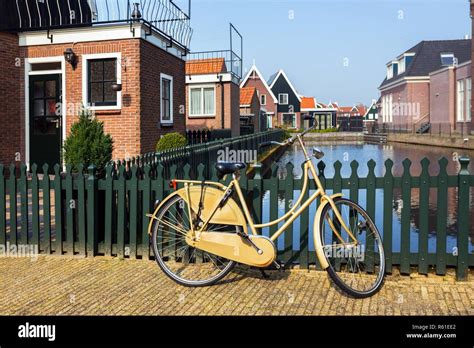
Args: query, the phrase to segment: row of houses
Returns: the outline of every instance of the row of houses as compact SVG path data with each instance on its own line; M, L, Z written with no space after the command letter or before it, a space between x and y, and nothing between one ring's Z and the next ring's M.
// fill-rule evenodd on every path
M158 140L167 133L206 129L227 130L231 136L260 131L273 127L306 128L317 122L320 129L339 126L348 130L361 130L361 118L367 117L367 108L360 106L343 107L335 103L324 104L314 98L300 95L282 69L266 81L255 65L242 77L242 37L235 27L230 25L231 37L240 37L240 41L231 39L230 47L221 51L191 52L189 48L192 33L189 11L185 11L169 0L135 0L132 5L128 1L46 0L41 1L5 0L0 3L0 92L4 100L0 113L0 163L7 164L14 162L61 164L62 145L83 107L87 108L96 118L104 123L104 128L114 139L113 159L126 158L153 151Z
M464 39L422 41L403 52L386 64L386 76L379 87L380 97L378 104L380 112L379 128L386 127L421 133L431 131L442 133L460 133L465 135L470 134L474 130L472 86L472 58L474 54L474 49L471 39L466 36ZM472 30L474 33L474 1L470 0L470 14Z
M378 119L377 105L374 100L369 108L362 104L351 106L340 106L336 101L325 104L316 100L316 98L303 96L298 92L284 70L280 70L266 80L255 64L251 67L245 77L241 81L237 78L217 79L216 77L227 73L226 65L224 58L216 59L205 59L191 60L187 61L187 81L188 87L187 92L188 98L193 104L193 94L196 88L205 88L209 90L210 98L209 104L213 105L213 99L221 107L222 112L217 111L212 113L196 114L188 109L186 127L191 130L212 129L228 127L232 129L232 135L236 135L239 129L241 133L261 131L269 128L280 127L291 129L305 129L316 124L319 130L338 127L346 131L362 131L365 123L369 123ZM239 95L231 93L225 93L215 96L213 91L219 89L223 83L227 83L232 87L226 87L236 91L240 82Z

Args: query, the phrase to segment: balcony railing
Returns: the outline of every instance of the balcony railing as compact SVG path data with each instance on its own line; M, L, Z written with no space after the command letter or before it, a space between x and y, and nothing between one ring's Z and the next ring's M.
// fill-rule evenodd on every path
M239 80L242 78L242 58L232 50L217 50L213 51L193 52L188 54L186 66L186 74L190 75L201 74L211 74L230 73Z
M218 50L193 52L188 55L186 67L186 75L205 74L211 74L230 73L240 81L242 77L243 40L243 37L233 24L229 22L229 42L230 46L228 50Z
M153 30L158 32L166 37L171 41L188 49L192 35L192 29L190 25L190 16L182 10L171 0L2 0L0 6L0 31L15 31L20 32L24 31L56 29L69 27L92 26L110 23L143 23Z

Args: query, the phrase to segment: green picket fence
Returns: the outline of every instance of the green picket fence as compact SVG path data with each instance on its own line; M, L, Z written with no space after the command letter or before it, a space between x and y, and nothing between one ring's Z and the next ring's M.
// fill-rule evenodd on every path
M212 168L212 164L217 162L222 151L235 152L242 150L255 150L258 154L265 150L259 148L258 144L269 141L281 141L284 134L283 130L279 129L274 129L266 131L242 136L211 141L204 143L189 145L159 152L151 152L125 160L119 160L113 163L117 168L122 164L127 172L135 165L141 169L146 165L154 166L159 163L163 164L165 171L165 176L169 176L169 168L174 164L181 167L187 164L191 164L191 175L196 175L195 171L197 167L201 163L205 165L205 176L211 176L210 168Z
M196 167L196 176L191 175L192 169L190 163L182 167L174 164L169 167L169 176L164 175L165 167L161 162L141 165L131 165L129 172L124 165L107 166L105 177L97 178L94 167L88 168L87 173L72 174L69 165L63 174L57 164L51 176L38 174L38 167L32 164L31 175L24 164L18 169L13 165L8 168L0 167L0 245L37 244L41 252L46 254L67 255L79 254L89 256L104 255L135 258L150 258L150 242L147 229L149 220L144 214L152 211L155 203L171 193L170 180L177 176L201 180L205 179L208 168L202 164ZM433 267L437 274L445 274L447 267L455 267L457 279L465 279L469 270L474 264L473 254L469 253L470 213L470 190L474 185L474 176L468 172L468 159L460 158L461 169L457 175L448 175L446 168L448 162L444 158L439 161L440 170L437 175L429 175L429 162L426 158L421 162L422 170L419 176L410 175L410 160L403 161L404 173L396 177L392 173L393 161L387 160L384 164L386 173L382 176L375 176L376 163L372 160L367 163L369 173L363 177L358 175L359 162L351 162L352 174L348 177L341 177L342 164L338 161L333 164L335 173L332 177L324 177L325 166L323 162L318 163L319 175L326 188L333 192L348 192L351 199L358 201L362 191L366 197L364 206L372 218L381 213L384 221L378 226L383 235L388 273L395 266L399 266L401 273L408 274L415 268L419 273L425 274ZM248 177L242 171L241 184L252 213L257 221L275 219L283 212L289 209L293 200L300 192L304 180L291 174L294 168L292 164L286 165L286 172L290 174L283 178L277 165L273 164L269 176L263 179L257 166L253 177ZM300 227L290 228L286 231L279 249L279 259L288 264L299 264L302 269L318 264L315 253L311 246L313 217L307 209L298 219ZM447 233L448 190L456 189L457 201L457 233L456 252L446 252ZM435 190L437 194L436 231L436 250L429 253L428 242L430 232L428 219L430 190ZM419 196L418 231L418 249L415 253L411 249L410 228L413 218L410 203L414 189ZM393 229L394 192L401 192L401 199L405 203L401 210L401 229ZM376 204L376 190L383 190L383 204ZM395 250L392 242L396 236L400 241L400 250ZM211 166L211 179L217 180L216 170ZM278 227L274 226L265 231L272 235ZM295 236L299 242L299 247L293 244ZM42 172L47 173L49 168L45 165ZM314 182L309 189L314 190Z

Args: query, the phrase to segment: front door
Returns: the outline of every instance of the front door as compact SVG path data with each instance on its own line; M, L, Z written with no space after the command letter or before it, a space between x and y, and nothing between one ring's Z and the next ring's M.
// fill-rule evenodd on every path
M36 163L40 169L46 162L51 168L56 164L60 164L62 124L60 103L61 101L61 74L52 74L50 75L38 75L30 76L30 106L29 119L30 141L29 147L30 151L30 164Z

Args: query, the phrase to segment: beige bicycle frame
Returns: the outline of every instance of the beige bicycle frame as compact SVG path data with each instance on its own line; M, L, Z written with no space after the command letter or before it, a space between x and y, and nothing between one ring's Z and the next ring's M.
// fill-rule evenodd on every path
M282 216L277 219L267 223L255 224L248 209L244 196L239 185L238 176L234 175L232 180L228 186L218 183L205 180L204 184L220 187L223 191L222 198L230 189L235 188L246 220L250 228L252 234L259 235L257 229L275 225L284 220L285 222L270 238L273 242L277 239L312 202L319 197L321 197L321 202L326 202L332 206L333 211L341 226L357 245L357 240L345 223L338 209L331 196L327 195L320 181L313 163L308 155L301 136L297 134L297 138L301 146L305 156L304 169L304 179L301 194L291 209ZM218 200L213 208L211 213L197 231L191 231L198 235L204 230L218 209L221 200ZM305 202L302 202L304 195L309 188L309 173L311 173L317 189ZM189 184L203 184L203 182L190 180L176 180L174 181L184 183L189 201ZM348 244L343 239L330 219L327 220L331 228L341 243ZM333 195L336 197L341 195ZM293 175L289 172L288 175Z

